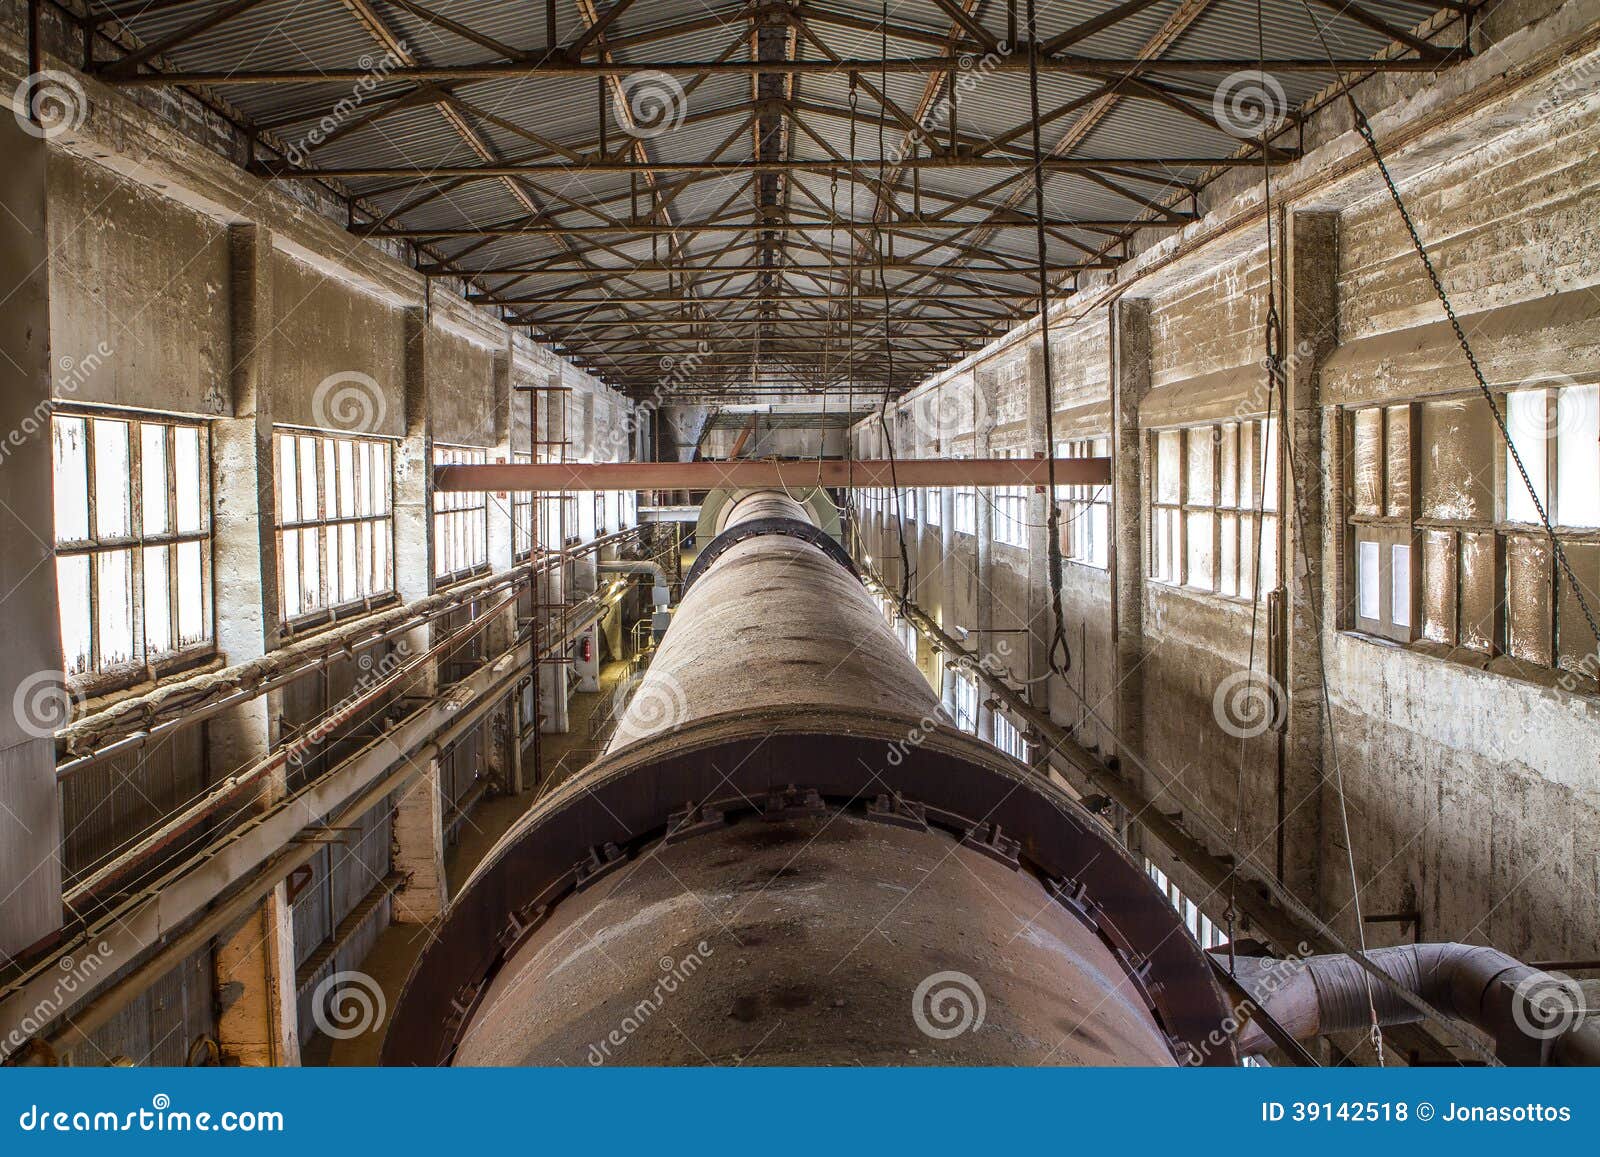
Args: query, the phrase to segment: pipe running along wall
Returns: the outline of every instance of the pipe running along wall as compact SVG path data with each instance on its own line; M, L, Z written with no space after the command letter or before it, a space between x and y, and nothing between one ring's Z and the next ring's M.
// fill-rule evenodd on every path
M385 1043L385 1063L454 1064L1171 1064L1179 1057L1234 1064L1232 1044L1201 1046L1225 1015L1209 966L1165 899L1099 825L1045 779L952 725L836 542L820 530L812 509L778 492L752 492L727 503L687 582L674 619L602 756L528 813L502 840L459 895L401 994Z

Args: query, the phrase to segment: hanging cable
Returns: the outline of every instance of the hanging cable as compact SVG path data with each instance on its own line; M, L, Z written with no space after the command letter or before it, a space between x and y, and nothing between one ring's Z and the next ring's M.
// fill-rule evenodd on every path
M1039 43L1036 19L1036 0L1027 0L1029 90L1032 132L1032 166L1037 267L1037 297L1044 371L1044 433L1048 480L1047 498L1048 562L1052 633L1047 656L1048 668L1065 680L1071 667L1072 657L1066 634L1062 602L1063 566L1056 484L1054 424L1054 379L1050 345L1048 261L1045 221L1044 176L1039 89Z
M894 439L887 420L887 406L895 381L894 347L890 330L890 292L886 274L883 235L878 223L884 211L897 208L891 193L886 186L887 151L885 140L888 41L889 0L882 0L880 34L881 40L877 135L878 153L877 209L873 217L872 238L882 305L882 323L888 385L881 394L878 421L890 470L893 507L901 566L900 595L902 600L909 599L912 573L905 533L905 521L902 492L898 485Z

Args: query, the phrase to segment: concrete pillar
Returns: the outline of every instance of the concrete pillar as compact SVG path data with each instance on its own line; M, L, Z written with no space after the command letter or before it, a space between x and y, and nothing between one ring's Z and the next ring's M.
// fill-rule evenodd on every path
M1322 678L1323 512L1326 499L1322 460L1322 417L1318 379L1319 366L1337 343L1337 275L1338 213L1329 211L1297 211L1286 214L1283 235L1283 300L1285 343L1284 418L1280 435L1287 453L1281 473L1285 487L1281 519L1288 627L1283 666L1289 702L1284 748L1280 876L1295 894L1312 903L1319 896L1323 793L1324 682Z
M975 634L970 648L981 654L988 654L994 640L994 513L993 492L979 490L976 504L975 597ZM974 457L989 457L992 453L995 416L999 411L997 374L980 370L975 379L975 389L982 391L982 399L976 410L980 418L974 429ZM980 682L977 716L977 735L986 740L993 741L994 731L992 711L982 705L988 694Z
M231 664L258 657L280 645L280 613L274 520L275 490L271 405L271 238L267 231L252 225L230 226L231 415L212 422L213 568L217 605L228 611L216 617L217 647ZM215 959L219 1044L227 1056L245 1066L299 1064L292 914L284 885L280 885L233 929L218 938ZM268 694L243 703L205 724L211 777L218 780L269 755L276 740L277 694ZM281 768L261 782L256 807L281 799L287 788Z
M8 109L0 118L0 147L7 159L0 182L0 348L0 458L0 594L4 594L5 653L0 685L0 914L0 963L55 931L61 924L60 817L54 771L54 729L69 722L72 700L65 688L57 609L52 492L53 451L49 411L51 374L45 141L25 131Z
M286 888L281 882L263 903L252 910L239 925L217 937L214 966L218 1000L218 1041L225 1058L248 1067L293 1066L300 1064L296 1009L293 931Z
M393 825L393 868L403 878L393 895L393 921L400 924L427 924L442 913L449 898L444 865L443 802L441 769L438 760L430 760L425 772L403 789L397 802Z
M428 354L430 323L424 308L411 309L406 312L405 405L405 433L395 453L395 582L397 594L407 603L432 595L434 588L432 494L432 432ZM441 776L436 761L399 796L393 824L394 867L403 878L394 895L394 921L401 923L427 923L442 911L446 895L443 853L443 808ZM409 696L430 697L438 692L437 665L431 665L408 685ZM414 656L430 647L431 628L417 628L399 641Z
M1151 357L1149 301L1124 297L1111 306L1108 320L1111 327L1111 449L1113 480L1110 519L1110 555L1113 631L1115 653L1113 723L1118 738L1112 743L1125 774L1131 774L1128 754L1143 754L1143 726L1142 663L1144 656L1143 606L1145 585L1144 446L1138 407L1150 387Z

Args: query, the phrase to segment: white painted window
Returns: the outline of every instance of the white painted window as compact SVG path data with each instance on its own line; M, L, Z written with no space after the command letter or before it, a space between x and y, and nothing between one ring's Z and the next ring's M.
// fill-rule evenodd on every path
M462 577L487 564L488 496L484 491L435 492L433 496L434 543L434 572L437 579L448 581ZM487 464L487 450L435 445L433 456L435 465Z
M1063 554L1072 562L1105 570L1109 565L1109 536L1110 484L1072 484L1057 486L1057 499L1062 505L1060 517ZM1102 437L1064 442L1056 447L1057 458L1079 458L1102 457L1108 455L1109 439Z
M994 745L1002 751L1023 763L1029 763L1031 759L1030 745L1023 739L1021 731L1003 714L995 712L993 717L994 729Z
M54 496L57 583L65 673L81 684L98 687L189 654L204 654L212 644L209 437L204 425L152 416L93 412L59 412L53 418Z
M998 543L1025 548L1028 544L1028 488L1021 486L999 486L992 490L993 518L993 539ZM1022 456L1022 451L1009 451L1000 456L1013 458Z
M286 623L360 603L393 591L392 444L384 440L323 435L281 428L275 432L276 523L279 559L280 615Z
M1276 422L1271 418L1158 431L1150 442L1150 577L1159 582L1240 598L1251 598L1258 586L1265 591L1277 586L1278 452Z
M976 684L971 678L959 671L951 671L947 707L953 720L960 729L975 735L978 729L978 700Z
M895 630L901 644L914 664L918 659L918 636L915 626L911 621L904 619L898 619L895 623Z
M927 526L934 527L942 526L943 514L944 488L926 488L921 491L924 510L924 521Z
M977 493L975 487L968 485L954 487L953 494L952 529L957 533L975 535L977 530ZM971 456L966 454L957 454L952 457L964 459Z
M510 514L512 523L514 560L520 561L531 556L533 549L534 525L534 495L532 491L513 491L510 496ZM513 464L531 464L533 459L531 454L524 452L514 452L511 457Z

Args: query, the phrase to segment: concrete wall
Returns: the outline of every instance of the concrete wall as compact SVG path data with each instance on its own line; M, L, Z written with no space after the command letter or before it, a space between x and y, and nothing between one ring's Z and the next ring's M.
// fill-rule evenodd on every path
M1396 645L1348 630L1341 447L1335 433L1340 406L1376 399L1414 399L1472 387L1472 380L1394 207L1337 104L1307 125L1308 157L1275 173L1275 247L1294 406L1309 406L1292 439L1303 458L1312 582L1306 595L1293 564L1283 570L1293 606L1286 645L1294 668L1285 738L1271 730L1242 742L1222 727L1214 703L1219 685L1247 664L1254 616L1258 657L1265 645L1264 605L1162 585L1146 577L1149 493L1139 496L1130 538L1117 540L1109 571L1068 562L1062 575L1073 669L1048 681L1052 715L1106 755L1116 747L1088 712L1113 722L1131 686L1141 707L1117 729L1164 789L1161 804L1213 846L1282 877L1346 936L1355 933L1350 857L1366 914L1417 911L1421 927L1388 922L1367 927L1368 943L1455 939L1489 943L1532 960L1590 958L1600 951L1600 704L1595 682L1504 660L1445 655L1425 644ZM1389 78L1361 92L1415 218L1493 385L1504 388L1547 374L1594 382L1600 327L1600 65L1593 5L1544 4L1486 33L1483 55L1427 91ZM1262 414L1265 409L1265 316L1268 262L1258 175L1232 176L1206 191L1204 220L1180 233L1138 239L1131 265L1054 309L1050 334L1057 439L1115 435L1114 387L1134 381L1113 316L1144 320L1149 393L1133 397L1132 453L1152 429ZM1044 447L1042 424L1026 402L1044 388L1037 356L1019 380L1011 368L1038 343L1037 325L1026 325L904 398L912 428L896 444L904 455ZM1046 673L1038 641L1049 602L1043 568L1024 574L1003 546L951 533L945 528L905 527L922 572L917 600L950 627L1034 622L1033 651L1009 664L1020 679ZM864 543L876 561L899 551L893 522L869 518ZM1332 731L1322 734L1318 646L1324 655ZM857 454L872 453L879 432L870 421L855 428ZM1333 325L1313 322L1322 291L1337 305ZM1144 461L1114 467L1119 481L1147 479ZM1191 894L1220 923L1226 897ZM934 436L916 425L929 412L947 416ZM1301 545L1292 517L1284 525L1286 545Z

